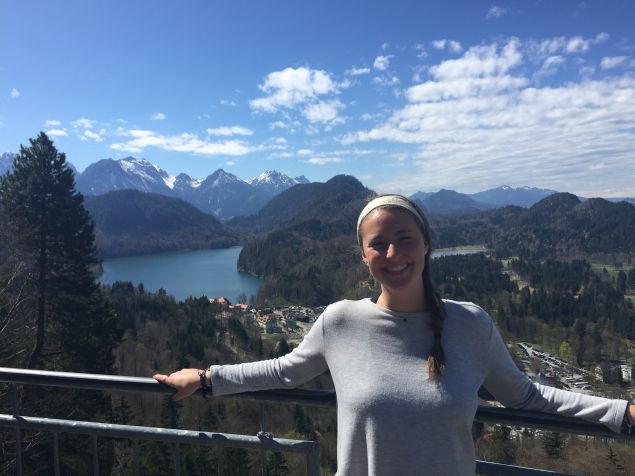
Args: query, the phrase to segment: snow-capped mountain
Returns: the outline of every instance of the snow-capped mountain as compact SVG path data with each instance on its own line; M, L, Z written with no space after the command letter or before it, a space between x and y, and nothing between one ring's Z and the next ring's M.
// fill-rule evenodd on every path
M297 178L292 178L277 171L266 171L264 172L248 182L251 185L272 196L274 196L300 183L310 183L303 175Z
M213 214L223 220L238 216L247 216L255 213L270 200L271 196L230 173L226 173L223 169L219 169L199 183L197 187L192 189L190 202L205 212Z
M505 185L495 188L469 195L475 200L483 203L487 203L498 206L515 205L525 207L529 207L546 197L557 192L553 190L536 188L527 186L515 188Z
M90 165L76 179L76 189L85 195L98 195L117 190L131 189L168 195L172 195L173 182L167 173L157 166L144 159L138 159L131 156L120 160L104 159Z
M13 162L15 158L16 154L11 153L9 152L5 152L0 155L0 175L2 175L13 170Z
M144 159L129 157L120 160L104 159L92 164L81 174L77 178L77 189L85 195L100 195L112 191L130 189L161 194L182 199L194 205L205 213L210 213L223 220L236 216L246 216L255 213L275 195L220 169L203 180L193 178L184 173L172 176L157 166ZM278 172L268 172L271 185L277 180L294 184L308 182L304 177L292 179Z

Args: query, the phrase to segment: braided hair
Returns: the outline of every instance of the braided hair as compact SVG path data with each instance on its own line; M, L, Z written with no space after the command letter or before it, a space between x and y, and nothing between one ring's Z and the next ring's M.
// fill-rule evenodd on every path
M416 222L428 247L425 257L422 278L425 303L433 316L431 325L434 338L434 343L427 360L427 368L430 375L434 378L438 378L442 375L445 364L445 356L441 342L443 326L446 316L444 303L436 289L431 277L430 264L430 257L432 248L431 239L431 233L429 223L422 210L416 203L401 195L388 195L378 197L370 201L361 213L358 221L357 232L358 243L362 246L361 231L361 222L373 209L392 208L404 209L416 215ZM370 205L376 200L378 200L377 206Z

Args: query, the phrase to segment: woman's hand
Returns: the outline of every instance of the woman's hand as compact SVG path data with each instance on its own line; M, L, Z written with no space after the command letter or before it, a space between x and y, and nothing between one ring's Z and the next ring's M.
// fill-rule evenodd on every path
M177 401L189 396L199 389L201 385L198 369L190 368L180 370L169 375L157 374L153 375L153 378L160 382L178 390L172 397L173 400Z
M635 426L635 404L629 404L627 408L626 415L627 420L630 425Z

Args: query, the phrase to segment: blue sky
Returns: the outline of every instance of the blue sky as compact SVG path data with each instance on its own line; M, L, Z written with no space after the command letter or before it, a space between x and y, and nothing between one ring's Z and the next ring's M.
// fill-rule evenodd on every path
M635 196L635 2L625 1L340 1L96 1L0 0L0 152L14 152L41 130L48 132L57 146L79 170L102 158L143 157L174 175L183 172L201 179L220 167L246 180L271 169L321 182L337 174L353 174L374 190L407 193L451 188L467 194L502 185L543 187L590 196Z

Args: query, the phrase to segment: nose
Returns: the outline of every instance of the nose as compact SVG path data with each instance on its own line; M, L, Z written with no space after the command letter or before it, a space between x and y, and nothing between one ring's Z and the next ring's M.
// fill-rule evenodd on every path
M394 243L390 243L387 249L386 256L388 258L390 258L397 254L397 249Z

